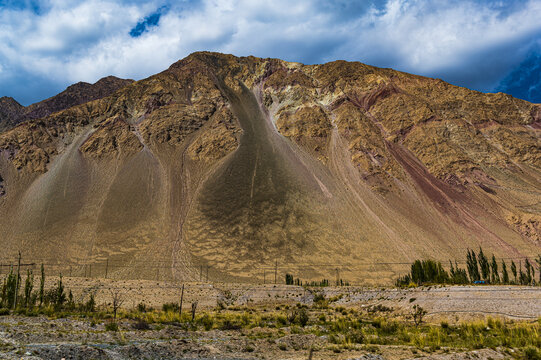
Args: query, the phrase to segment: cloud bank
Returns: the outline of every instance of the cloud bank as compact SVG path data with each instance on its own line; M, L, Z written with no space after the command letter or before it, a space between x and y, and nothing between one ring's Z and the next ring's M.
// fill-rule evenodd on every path
M79 81L93 82L106 75L140 79L165 69L172 63L197 50L219 51L244 56L274 57L311 64L341 59L361 62L443 79L452 83L483 91L501 90L513 92L522 97L539 92L524 92L519 83L508 79L520 68L523 74L537 74L541 36L541 0L516 1L476 0L463 1L419 0L356 1L334 0L263 1L259 0L133 1L90 0L82 2L68 0L30 1L0 1L0 95L12 96L25 105L56 94L70 84ZM531 84L527 75L526 86L535 89L539 83Z

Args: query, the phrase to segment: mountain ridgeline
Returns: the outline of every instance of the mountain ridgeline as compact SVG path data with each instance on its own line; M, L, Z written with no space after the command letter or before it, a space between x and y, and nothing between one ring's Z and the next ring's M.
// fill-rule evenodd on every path
M34 104L25 107L19 104L15 99L8 97L0 97L0 131L5 131L10 129L24 121L42 118L59 111L94 100L102 98L110 95L117 90L134 81L132 80L121 79L113 76L108 76L92 84L80 82L70 86L62 92L50 98Z
M24 110L36 116L18 122L21 106L3 97L0 114L7 124L20 124L0 134L2 193L0 200L0 224L5 258L12 258L20 249L26 259L54 264L61 271L83 276L92 265L94 276L103 276L106 266L109 276L121 278L154 278L178 280L199 280L207 270L211 281L268 281L276 269L280 280L285 273L308 280L339 277L351 283L391 283L415 258L460 259L466 248L484 248L500 257L534 259L541 250L541 107L502 93L484 94L432 79L341 60L321 65L305 65L278 60L200 52L179 61L163 72L138 82L125 81L98 95L86 95L82 88L79 102L55 107L53 111Z

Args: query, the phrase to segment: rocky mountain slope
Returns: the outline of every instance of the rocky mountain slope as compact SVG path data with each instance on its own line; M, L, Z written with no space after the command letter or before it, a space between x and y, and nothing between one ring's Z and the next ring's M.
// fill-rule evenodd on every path
M112 76L108 76L92 84L84 82L80 82L70 86L65 90L57 95L37 103L24 107L17 103L13 98L5 97L0 98L0 131L7 131L23 121L42 118L59 111L94 100L102 98L110 95L119 89L133 82L133 80L122 79Z
M13 127L17 124L17 120L21 115L25 108L21 105L14 99L10 97L0 97L0 132Z
M98 276L107 269L114 276L126 278L199 279L202 269L210 269L210 280L268 281L276 266L281 278L286 271L304 279L339 278L354 282L388 283L415 258L463 259L467 248L479 248L505 258L535 257L541 250L541 107L503 94L485 94L454 86L442 81L345 61L310 66L278 60L200 52L181 60L162 73L128 85L109 96L23 123L0 136L0 169L5 193L0 199L0 225L6 257L21 249L27 258L58 265L58 270L84 274L91 265Z

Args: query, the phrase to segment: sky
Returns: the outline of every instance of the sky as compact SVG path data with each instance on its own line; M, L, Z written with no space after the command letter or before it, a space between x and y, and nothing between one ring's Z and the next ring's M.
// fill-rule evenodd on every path
M61 0L0 0L0 96L10 96L25 105L53 96L75 82L84 81L92 83L107 75L138 80L164 70L171 64L195 51L217 51L242 56L270 57L311 64L343 59L442 79L454 84L485 92L503 91L530 101L541 103L541 0L351 0L199 0L118 0L91 0L83 1Z

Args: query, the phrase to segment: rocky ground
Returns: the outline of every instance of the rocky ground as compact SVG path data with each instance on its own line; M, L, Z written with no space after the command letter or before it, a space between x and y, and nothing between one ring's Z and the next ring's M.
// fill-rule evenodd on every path
M27 317L12 316L1 318L0 329L0 358L7 359L308 359L312 348L312 359L364 359L368 360L422 358L427 359L501 359L510 357L502 351L486 349L466 352L442 352L433 354L411 347L357 345L345 350L339 350L329 345L325 336L293 334L286 329L284 335L276 339L266 338L264 330L258 328L242 331L230 330L188 331L174 325L151 325L149 330L137 330L133 322L121 321L119 332L107 331L104 323L95 323L79 319L51 319L43 317Z
M413 358L436 359L500 359L513 357L513 350L500 348L474 350L441 348L432 349L409 346L357 344L339 347L331 343L328 335L316 335L318 325L309 325L300 332L295 326L272 328L255 326L237 329L194 329L176 321L144 324L125 318L119 321L119 331L111 331L107 327L111 319L98 320L81 316L64 318L8 315L0 317L0 358L15 359L309 359L312 352L312 359L404 359ZM192 302L198 301L198 311L205 311L219 307L250 309L250 314L262 316L278 309L286 309L296 304L314 305L314 294L323 294L329 303L329 311L334 312L336 308L364 312L377 308L388 318L406 321L413 305L418 304L428 311L424 321L438 326L443 321L453 323L491 316L508 321L535 321L541 314L541 288L506 286L464 286L421 288L405 290L393 289L372 289L349 287L331 287L306 290L302 287L279 285L262 285L258 286L191 283L185 286L184 310L188 312ZM156 282L136 282L73 278L65 280L67 290L73 287L75 297L83 297L82 289L93 289L99 308L104 309L109 303L110 289L122 289L124 295L123 311L128 311L142 302L149 307L159 308L161 304L178 300L178 286Z

